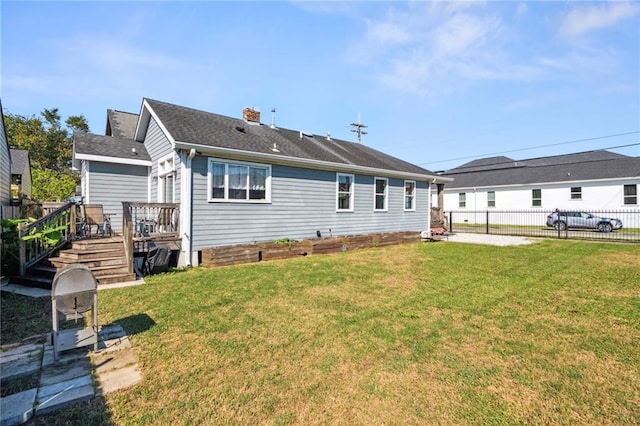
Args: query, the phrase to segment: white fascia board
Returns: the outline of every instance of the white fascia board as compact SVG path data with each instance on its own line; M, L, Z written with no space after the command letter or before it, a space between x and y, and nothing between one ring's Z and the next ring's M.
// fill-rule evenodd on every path
M138 123L135 134L135 140L140 141L144 141L146 134L147 128L151 117L153 117L161 130L170 142L174 150L176 146L176 142L170 133L169 133L164 125L153 110L148 103L146 99L144 99Z
M496 185L476 186L448 188L445 187L445 192L459 192L462 190L471 190L494 189L503 189L525 187L537 187L554 186L572 184L575 186L578 184L599 183L603 183L621 181L619 182L637 179L639 177L616 177L618 178L595 179L586 180L564 181L543 182L533 183L510 184L506 185Z
M76 160L83 160L100 162L132 165L145 166L151 166L152 162L148 160L141 160L129 159L113 157L92 155L80 154L76 154Z
M341 172L348 172L372 175L380 175L403 179L414 179L422 181L436 182L443 183L452 181L453 179L435 175L412 173L361 166L292 157L285 157L278 155L240 150L218 147L214 147L176 141L175 148L188 150L194 148L202 155L222 156L228 158L266 162L273 164L286 165L323 170Z

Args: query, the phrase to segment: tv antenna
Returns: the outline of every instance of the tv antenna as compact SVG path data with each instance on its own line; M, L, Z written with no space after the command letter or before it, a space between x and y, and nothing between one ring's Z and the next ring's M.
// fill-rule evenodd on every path
M369 127L361 123L360 113L358 113L358 121L354 123L352 123L348 126L354 127L351 130L351 132L357 133L357 137L358 143L361 143L361 135L365 135L369 132L364 131L363 129Z

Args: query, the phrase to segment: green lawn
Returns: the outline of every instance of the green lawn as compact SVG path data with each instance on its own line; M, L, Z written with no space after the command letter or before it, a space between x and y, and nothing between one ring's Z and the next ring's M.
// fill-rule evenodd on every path
M99 292L99 322L119 322L127 329L138 352L138 363L145 379L134 388L105 396L104 405L94 404L83 410L104 411L95 417L118 424L598 424L639 424L640 418L640 252L639 246L547 240L528 246L498 247L451 243L421 243L215 269L199 269L150 277L144 286ZM66 418L82 417L82 409Z

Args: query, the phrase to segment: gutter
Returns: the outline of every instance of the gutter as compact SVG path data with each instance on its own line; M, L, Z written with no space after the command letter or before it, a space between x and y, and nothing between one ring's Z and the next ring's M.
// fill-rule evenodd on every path
M206 155L221 156L228 158L240 159L258 161L266 161L272 164L295 166L307 168L340 172L349 171L372 175L378 175L382 174L389 177L401 178L405 179L407 178L438 183L445 183L453 181L453 179L444 177L437 175L406 172L362 166L293 157L284 157L279 155L240 150L189 143L176 141L175 148L180 149L189 150L194 148L198 150L198 154Z

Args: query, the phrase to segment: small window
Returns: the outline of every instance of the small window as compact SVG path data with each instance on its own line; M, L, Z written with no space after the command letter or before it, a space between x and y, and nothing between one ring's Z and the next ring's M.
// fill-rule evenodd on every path
M465 208L466 206L466 193L459 193L459 208Z
M374 198L375 196L374 205L374 211L387 211L388 208L387 203L388 179L384 178L375 178L374 183Z
M495 191L488 191L487 194L487 206L490 207L495 207Z
M533 189L532 192L532 206L537 207L542 206L542 202L541 189Z
M573 200L578 200L582 199L582 188L580 187L571 187L570 192L570 199Z
M626 205L634 205L638 204L637 199L637 185L635 184L632 184L628 185L624 185L624 196L623 203Z
M232 161L222 161L215 159L209 159L209 201L248 202L270 202L270 189L271 167L252 163L244 163Z
M405 200L404 211L415 211L416 208L415 203L415 197L416 181L405 181Z
M343 174L337 173L337 211L353 211L354 197L354 175L348 174Z

